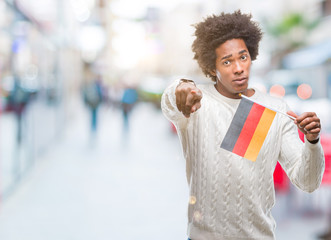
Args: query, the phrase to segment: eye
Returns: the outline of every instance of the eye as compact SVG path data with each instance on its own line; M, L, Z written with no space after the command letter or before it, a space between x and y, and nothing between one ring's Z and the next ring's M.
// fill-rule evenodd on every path
M241 60L245 60L249 58L248 57L247 55L242 55L241 58Z
M226 60L228 61L224 61L223 64L224 65L229 65L230 63L230 61Z

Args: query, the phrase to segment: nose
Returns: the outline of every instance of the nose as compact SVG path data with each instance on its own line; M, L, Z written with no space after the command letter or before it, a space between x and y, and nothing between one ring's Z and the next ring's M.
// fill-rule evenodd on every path
M234 74L238 75L242 74L244 70L241 62L240 61L236 61L234 65L234 70L233 68Z

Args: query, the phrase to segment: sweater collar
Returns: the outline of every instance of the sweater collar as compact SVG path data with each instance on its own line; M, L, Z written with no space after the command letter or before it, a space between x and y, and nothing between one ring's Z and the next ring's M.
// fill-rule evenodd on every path
M215 87L214 84L208 84L208 87L212 95L218 99L232 105L238 105L241 99L237 99L229 98L219 93ZM250 88L253 89L255 93L249 98L256 99L257 99L259 94L260 94L258 90L254 88Z

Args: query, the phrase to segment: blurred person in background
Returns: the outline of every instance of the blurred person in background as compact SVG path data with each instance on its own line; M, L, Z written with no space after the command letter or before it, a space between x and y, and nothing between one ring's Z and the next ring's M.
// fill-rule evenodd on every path
M103 95L102 80L100 75L91 78L87 80L87 81L84 85L82 90L83 92L83 98L85 103L89 109L90 113L90 126L92 137L96 134L98 125L98 109L101 104L103 100Z
M138 95L137 91L134 87L130 86L128 86L124 88L124 89L121 101L121 105L123 117L123 123L124 129L126 132L129 128L129 117L138 99Z
M23 127L23 116L26 108L31 99L32 95L32 92L30 92L22 86L20 78L18 76L14 76L14 86L12 90L13 91L10 91L8 96L7 107L6 107L8 111L13 111L15 114L17 121L17 134L16 141L17 139L17 144L20 145L22 141Z
M275 203L275 194L273 178L273 174L277 161L281 164L292 183L305 192L314 192L320 185L324 169L324 154L319 139L319 135L321 128L320 120L314 112L307 112L298 116L290 111L284 100L272 97L248 86L251 63L257 58L259 43L262 37L262 32L258 24L251 20L252 16L248 14L243 14L240 10L233 13L224 13L207 17L201 22L195 25L195 39L192 45L194 56L205 75L213 81L209 84L202 84L196 85L195 81L184 79L176 80L165 90L162 96L162 110L165 115L176 127L181 142L186 163L186 171L190 194L188 212L188 237L192 240L245 239L275 239L275 221L271 214L271 209ZM291 115L295 120L280 114L276 114L257 157L255 161L244 158L220 147L239 105L243 101L240 94ZM305 135L305 143L301 141L298 135L298 127Z

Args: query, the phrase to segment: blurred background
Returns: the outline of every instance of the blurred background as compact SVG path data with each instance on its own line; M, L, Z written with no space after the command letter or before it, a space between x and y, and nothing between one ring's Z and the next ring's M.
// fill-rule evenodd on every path
M208 0L163 0L0 0L0 236L0 240L55 240L114 239L123 240L186 239L186 214L188 195L184 161L175 129L164 117L160 109L160 97L166 86L177 77L186 77L202 83L207 81L192 58L193 25L208 15L240 9L246 13L252 13L254 19L260 23L264 33L259 56L252 66L251 85L271 94L285 99L295 112L316 111L322 122L322 143L326 158L326 169L321 187L312 194L303 193L291 185L281 168L277 166L274 177L276 188L276 204L273 211L277 224L277 239L318 239L331 230L331 101L331 0Z

